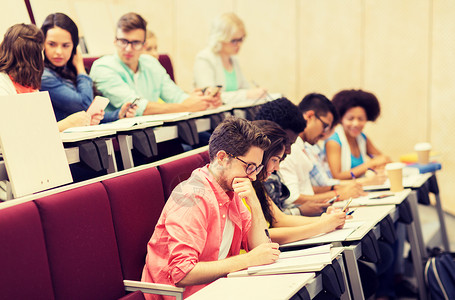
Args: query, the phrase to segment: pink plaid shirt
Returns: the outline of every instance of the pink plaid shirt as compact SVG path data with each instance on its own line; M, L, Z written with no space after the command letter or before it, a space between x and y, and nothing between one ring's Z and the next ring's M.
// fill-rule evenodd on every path
M199 261L217 261L227 214L235 227L232 242L228 257L238 255L242 244L246 250L248 245L247 234L251 226L251 215L239 197L233 192L226 192L222 189L208 170L208 165L194 171L188 180L181 183L174 189L163 210L147 247L147 255L141 281L174 285L185 277ZM187 286L183 297L187 297L199 290L206 285ZM156 295L147 295L146 299L159 299L168 298Z

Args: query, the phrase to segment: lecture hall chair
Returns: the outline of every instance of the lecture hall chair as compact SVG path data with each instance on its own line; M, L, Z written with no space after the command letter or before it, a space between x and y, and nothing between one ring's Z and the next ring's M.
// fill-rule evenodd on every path
M147 244L153 233L155 227L165 203L162 187L162 183L160 175L156 168L150 168L117 177L112 178L102 181L108 194L111 206L114 228L117 240L121 265L124 279L140 281L147 251Z
M113 223L108 195L102 183L97 182L85 186L35 200L41 219L46 245L52 282L56 299L86 299L109 300L122 298L126 295Z
M158 169L160 173L163 184L164 197L167 200L175 187L181 182L189 178L194 169L204 166L206 164L202 156L198 154L195 154L190 156L169 162L158 166Z
M38 210L34 202L32 201L0 210L0 271L0 290L0 299L32 299L41 300L54 299L52 281L49 268L45 242L39 214Z
M160 63L165 69L166 71L169 75L171 79L175 82L174 72L172 62L168 54L160 54L158 59ZM84 57L83 60L87 73L89 73L92 65L99 57Z

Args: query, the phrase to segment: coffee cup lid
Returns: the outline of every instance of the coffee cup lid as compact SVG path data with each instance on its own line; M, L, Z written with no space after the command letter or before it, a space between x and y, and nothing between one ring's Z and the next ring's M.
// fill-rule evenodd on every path
M417 151L422 151L431 150L432 148L431 144L429 143L418 143L414 146L414 150Z
M390 163L386 164L385 169L388 170L392 170L401 169L405 167L405 164L400 162L393 162L395 163Z

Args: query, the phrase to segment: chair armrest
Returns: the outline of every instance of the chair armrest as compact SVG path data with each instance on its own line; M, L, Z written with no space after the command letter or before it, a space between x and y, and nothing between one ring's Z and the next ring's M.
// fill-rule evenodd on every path
M161 295L172 296L176 297L176 300L180 300L183 299L183 294L184 288L176 287L169 285L164 284L152 283L138 281L128 280L124 280L125 291L135 291L139 290L145 293Z

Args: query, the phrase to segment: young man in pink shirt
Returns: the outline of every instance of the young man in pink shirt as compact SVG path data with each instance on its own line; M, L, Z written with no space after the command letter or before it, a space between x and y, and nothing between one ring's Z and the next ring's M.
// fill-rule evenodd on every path
M148 252L142 276L142 281L167 284L186 288L183 296L187 297L211 282L232 272L252 266L272 263L277 260L279 255L278 244L270 242L265 232L267 225L258 199L251 183L262 168L261 163L264 151L269 146L270 142L260 129L244 119L228 118L215 129L210 138L209 147L210 164L194 171L188 180L181 183L176 187L167 201L147 248ZM162 296L148 295L147 299L161 299ZM249 252L239 255L242 247ZM251 212L244 205L242 198L249 205Z

